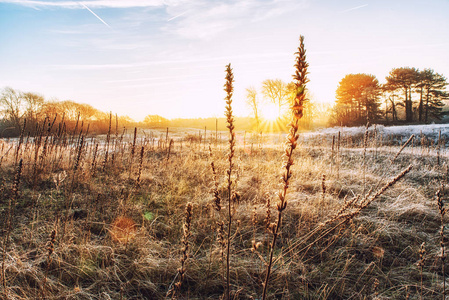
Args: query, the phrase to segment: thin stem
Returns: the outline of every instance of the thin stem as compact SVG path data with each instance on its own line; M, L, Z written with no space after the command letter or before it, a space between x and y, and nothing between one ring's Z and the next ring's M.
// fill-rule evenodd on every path
M266 277L263 286L262 300L265 300L267 295L267 289L273 262L274 249L282 222L282 214L287 206L286 195L292 174L291 167L293 164L293 151L297 146L299 122L303 115L303 105L306 100L305 95L305 85L308 80L306 76L308 64L305 60L304 36L300 36L300 46L298 49L295 67L297 68L294 76L296 90L291 109L293 119L290 128L289 134L287 138L284 161L285 171L282 179L283 183L283 190L278 194L279 200L277 205L278 215L277 223L270 225L273 237L270 247L269 259L266 272Z
M231 236L231 230L233 217L232 214L232 200L233 202L232 183L233 157L234 156L235 148L234 118L232 114L232 102L233 86L232 84L234 80L232 71L230 63L226 67L226 82L224 86L226 93L226 109L225 113L227 120L227 127L229 130L230 135L229 142L229 153L228 157L229 165L229 169L227 170L228 192L228 222L227 239L226 262L226 280L225 299L230 300L230 258Z

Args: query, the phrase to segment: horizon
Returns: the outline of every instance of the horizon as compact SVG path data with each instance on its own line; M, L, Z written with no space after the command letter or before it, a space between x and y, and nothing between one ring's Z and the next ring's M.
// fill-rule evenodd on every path
M0 25L2 29L0 55L0 86L42 94L47 99L70 100L91 105L102 111L110 111L141 121L147 115L159 115L169 119L184 118L214 118L223 116L225 93L223 89L226 64L231 63L235 75L234 111L236 116L247 117L251 112L245 104L245 89L252 86L260 90L262 80L279 78L289 83L294 70L294 55L299 44L298 37L304 34L310 81L308 87L314 102L333 103L338 82L348 73L372 73L382 83L392 68L403 67L430 68L443 75L449 75L449 63L445 56L449 42L449 21L446 17L449 2L440 0L426 1L342 1L337 3L330 1L271 1L253 0L220 2L196 1L162 1L157 0L125 1L119 0L59 1L0 0Z

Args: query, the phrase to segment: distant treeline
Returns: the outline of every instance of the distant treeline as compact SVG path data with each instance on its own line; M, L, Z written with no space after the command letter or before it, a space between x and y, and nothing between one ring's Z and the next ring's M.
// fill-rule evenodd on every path
M226 120L224 117L220 118L198 118L192 119L182 118L178 118L170 120L154 115L151 120L148 119L148 115L145 119L140 125L144 127L183 127L201 129L214 130L222 131L227 130L226 125ZM242 130L249 131L254 128L254 118L246 117L235 117L235 125L238 130Z
M30 92L23 92L7 87L2 90L0 97L0 137L12 137L20 135L21 133L32 136L45 131L50 131L54 132L61 131L71 132L75 129L97 134L107 133L110 126L114 129L120 124L120 127L129 127L137 125L132 119L126 116L116 116L101 111L87 104L83 104L68 100L64 101L48 101L41 95Z
M205 129L213 131L215 130L222 131L228 131L227 127L226 118L222 117L218 118L211 117L209 118L179 118L170 120L157 115L146 116L145 121L138 123L140 127L153 128L157 127L161 128L174 127L190 128L203 130ZM260 132L287 132L288 119L288 115L284 115L275 121L262 122L259 126ZM253 117L234 117L234 122L236 130L250 132L257 132L257 120ZM302 130L312 129L306 117L305 121L300 123Z
M50 131L54 133L64 131L69 132L73 132L74 130L86 132L93 134L105 134L110 130L114 133L117 131L121 132L124 128L143 127L141 128L168 127L183 127L212 130L227 131L225 118L217 118L177 119L169 120L157 115L149 115L141 122L137 122L127 116L118 116L114 114L103 112L87 104L78 103L70 100L60 101L48 101L41 95L30 92L22 92L6 86L1 92L0 97L0 138L5 137L15 137L20 135L21 133L32 136ZM254 119L247 117L237 117L235 121L236 127L240 130L250 131L254 125Z

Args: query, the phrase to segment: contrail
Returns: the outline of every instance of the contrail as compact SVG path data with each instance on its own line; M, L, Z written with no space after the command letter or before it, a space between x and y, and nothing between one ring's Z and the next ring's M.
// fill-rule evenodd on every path
M348 12L354 10L362 8L368 6L368 4L364 4L366 5L362 5L355 7L342 11L340 12L343 13Z
M171 18L166 21L169 22L177 18L182 16L188 12L189 11L186 11L182 13Z
M110 28L112 27L108 24L101 18L90 9L83 3L80 2L80 4L90 12L98 19L104 24L108 27Z

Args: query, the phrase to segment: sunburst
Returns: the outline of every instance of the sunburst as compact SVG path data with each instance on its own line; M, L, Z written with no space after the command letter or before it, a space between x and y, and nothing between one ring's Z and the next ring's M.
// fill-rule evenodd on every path
M263 120L269 122L273 122L279 119L280 117L279 107L276 105L272 103L264 103L264 104L260 106L260 113Z

